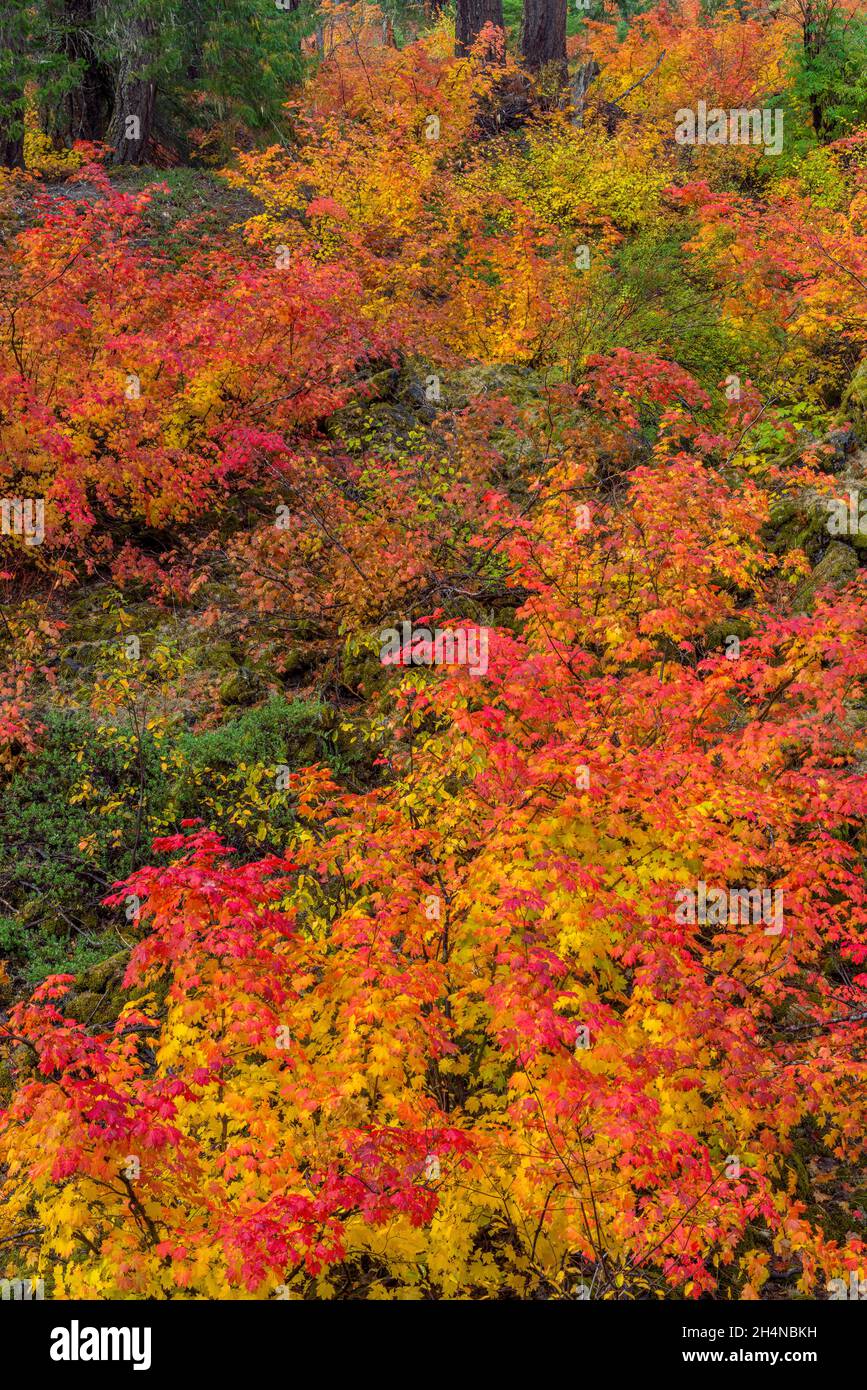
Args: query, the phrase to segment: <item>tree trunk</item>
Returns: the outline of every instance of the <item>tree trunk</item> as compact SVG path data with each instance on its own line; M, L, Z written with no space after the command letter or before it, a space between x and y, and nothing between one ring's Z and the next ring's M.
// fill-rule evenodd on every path
M81 65L81 75L76 86L66 94L62 102L61 135L70 144L77 140L97 141L104 137L112 110L112 85L110 72L98 59L93 46L94 0L64 0L63 53L69 61Z
M153 78L143 75L153 58L154 25L148 20L136 20L131 23L117 73L115 92L115 104L107 140L114 147L110 162L117 164L142 164L148 161L152 141L156 94L156 83Z
M6 16L0 10L0 166L11 168L20 168L24 167L23 134L24 98L21 51L23 44L20 30L16 22L16 15Z
M588 89L592 82L600 73L599 65L592 58L579 66L571 83L573 109L572 124L579 129L583 126L585 102Z
M455 52L457 56L465 56L471 49L478 35L487 23L493 24L497 29L504 30L502 0L457 0Z
M566 0L524 0L522 40L522 54L525 65L530 71L538 71L544 68L551 68L563 83L567 78L566 35Z
M802 24L802 42L805 56L814 62L819 58L827 43L829 17L832 11L826 7L821 13L818 6L814 6L813 0L801 0L800 9ZM825 115L822 102L816 94L812 94L809 99L812 123L817 139L823 144L823 131Z
M5 119L0 113L0 167L13 168L24 168L23 132L19 134L14 133L14 126L11 121L8 125ZM5 97L0 93L0 107L4 103Z

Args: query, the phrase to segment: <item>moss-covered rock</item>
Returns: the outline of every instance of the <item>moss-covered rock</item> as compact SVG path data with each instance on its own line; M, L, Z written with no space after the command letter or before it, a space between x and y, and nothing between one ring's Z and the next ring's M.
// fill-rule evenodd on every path
M400 380L400 372L395 368L389 368L377 373L368 379L364 385L364 395L367 400L372 401L389 399L396 393Z
M79 985L82 990L103 994L111 985L118 984L122 981L130 956L130 950L123 950L96 963L88 968L80 977Z
M345 645L341 657L341 679L352 690L370 692L384 684L391 668L384 666L381 660L378 645L375 650L372 645L363 644L357 640L349 639Z
M201 657L202 665L212 670L232 673L238 664L237 657L232 645L229 641L214 641L206 644L197 655Z
M867 440L867 356L860 362L843 395L841 405L841 416L852 425L860 440Z
M104 1002L103 994L87 990L73 993L65 1002L64 1009L65 1014L77 1022L88 1025L101 1020L97 1020L96 1016Z
M707 631L705 638L705 646L709 651L714 650L724 645L728 637L735 636L741 641L745 640L752 635L754 629L752 624L745 619L735 616L731 616L712 625Z
M129 1001L141 996L145 991L138 987L128 991L123 988L123 982L131 951L125 949L90 965L78 978L73 990L64 1003L64 1011L67 1016L91 1028L108 1028L114 1024Z
M263 694L263 683L253 670L245 666L229 672L221 682L219 688L220 703L224 706L243 706L255 703Z
M798 589L794 602L796 609L810 611L819 591L827 587L840 588L853 579L858 569L858 559L854 550L849 546L839 541L833 541L820 561Z
M0 1063L0 1104L6 1105L11 1098L16 1085L20 1085L25 1078L35 1075L39 1056L32 1047L21 1044L14 1048Z
M109 606L104 606L104 599L109 590L104 588L100 590L88 589L84 590L81 596L70 603L65 617L68 624L68 631L71 642L78 644L88 642L103 643L117 638L117 622L116 615Z
M308 647L294 643L280 660L280 673L285 677L290 678L299 676L312 668L316 658L316 653Z
M507 396L514 404L526 404L539 401L543 394L543 382L538 373L529 368L517 365L505 364L485 365L477 364L452 373L444 373L441 377L441 395L446 406L453 409L465 406L470 400L480 397Z
M775 555L783 556L801 548L814 563L821 554L828 537L828 509L823 500L813 493L804 491L777 499L772 508L769 520L763 528L763 540L768 550Z
M44 902L39 898L31 897L23 901L19 907L17 913L18 918L24 926L29 925L42 919L44 911Z

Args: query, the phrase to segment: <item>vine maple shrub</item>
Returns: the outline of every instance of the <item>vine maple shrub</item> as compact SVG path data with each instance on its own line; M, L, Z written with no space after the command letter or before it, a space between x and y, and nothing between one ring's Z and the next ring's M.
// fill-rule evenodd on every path
M238 865L212 832L192 827L153 846L173 863L136 872L111 901L140 903L141 935L126 976L137 995L109 1033L92 1036L58 1009L67 981L54 977L9 1015L22 1078L3 1125L7 1230L36 1215L59 1292L68 1296L208 1294L365 1290L368 1296L633 1290L673 1287L692 1295L734 1285L756 1296L777 1253L797 1259L804 1293L864 1260L860 1240L838 1244L807 1218L797 1194L796 1133L806 1124L831 1154L854 1160L863 1152L863 1064L849 1046L863 999L866 914L859 844L866 781L839 746L846 699L866 674L863 589L824 600L811 616L761 616L735 664L721 651L701 656L702 631L732 609L726 582L762 591L774 564L760 545L758 506L673 444L692 425L680 404L666 411L654 461L632 473L626 505L574 530L574 462L550 471L528 516L492 494L488 525L528 594L520 632L492 632L487 675L453 669L404 675L396 700L393 778L383 790L347 798L313 769L292 779L300 826L291 856ZM682 922L676 893L700 881L771 887L785 898L782 933L744 921Z
M155 598L162 642L170 599L197 634L230 629L296 696L326 692L348 743L328 768L309 753L273 767L231 753L212 775L170 740L193 656L158 643L136 676L110 669L86 700L122 744L136 848L104 898L126 950L122 1005L108 1022L74 1016L75 975L55 972L0 1013L0 1241L8 1277L42 1278L52 1298L761 1298L784 1286L812 1299L862 1278L867 1252L860 1208L832 1223L811 1189L812 1168L857 1175L865 1161L867 585L853 544L841 578L810 567L828 549L827 500L845 492L818 437L865 354L862 143L854 137L829 143L818 166L765 169L757 149L678 148L670 133L694 68L723 108L749 106L784 82L791 21L658 7L621 37L601 20L585 27L604 68L580 126L565 106L493 119L523 76L510 59L456 58L445 21L405 49L339 44L297 99L297 149L239 154L228 179L262 204L233 237L188 255L188 224L158 249L147 237L155 194L120 194L95 164L79 172L88 197L44 200L32 225L15 231L0 288L0 473L3 488L45 499L44 546L4 536L4 576L21 598L0 672L0 777L10 778L40 750L42 709L56 681L59 593L101 583ZM119 704L153 736L154 762L189 774L197 815L158 808L138 851L145 798L142 741L109 721ZM297 687L287 635L304 631L322 663ZM641 122L604 107L648 72L660 48L666 56L635 90ZM468 656L413 665L410 638L421 633L425 660L439 648ZM779 541L785 507L799 520L792 545ZM91 805L98 792L84 775L70 801ZM64 674L58 701L86 703ZM358 746L371 768L353 778Z
M176 527L199 515L276 463L291 473L299 444L311 424L347 403L360 362L384 349L361 319L357 278L350 269L317 266L301 255L285 268L273 249L254 255L197 239L197 252L179 263L143 245L143 218L154 193L120 194L97 166L86 166L77 177L95 185L94 198L45 200L42 220L16 238L0 284L0 309L11 329L0 353L0 382L8 409L0 425L3 487L45 500L46 553L61 556L73 548L89 569L116 552L111 530Z

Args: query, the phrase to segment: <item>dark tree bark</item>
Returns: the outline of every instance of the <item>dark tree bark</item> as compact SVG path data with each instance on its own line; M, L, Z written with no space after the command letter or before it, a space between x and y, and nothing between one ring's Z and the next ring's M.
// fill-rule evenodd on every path
M488 22L503 31L504 27L502 0L457 0L455 52L457 56L465 56L471 49L475 40Z
M118 164L142 164L148 161L152 143L156 96L156 81L144 74L153 56L154 27L150 20L135 20L130 25L116 77L114 109L107 137L108 143L114 147L111 162Z
M0 166L11 168L20 168L24 166L23 135L24 78L21 74L23 41L16 14L7 17L0 9Z
M566 0L524 0L522 40L522 54L525 65L530 71L538 71L544 68L551 68L564 83L567 78L566 35Z
M0 167L13 168L24 168L24 158L23 133L16 133L11 122L7 123L3 118L2 109L6 96L0 92Z
M818 60L828 44L831 32L838 15L836 0L796 0L796 11L800 19L803 51L806 58L812 62ZM809 95L809 104L814 131L820 143L825 143L829 135L826 125L826 108L818 92Z
M94 47L95 0L64 0L63 52L70 61L81 65L81 75L76 86L64 97L62 114L63 136L69 143L80 140L99 141L104 137L112 109L112 83L110 71L98 60Z

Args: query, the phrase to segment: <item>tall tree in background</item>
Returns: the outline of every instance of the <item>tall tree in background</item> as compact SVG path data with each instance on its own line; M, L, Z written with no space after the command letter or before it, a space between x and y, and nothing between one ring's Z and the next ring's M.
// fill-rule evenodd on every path
M154 17L147 13L128 13L122 17L116 17L114 34L118 49L118 61L116 71L114 108L106 138L113 149L112 162L120 164L141 164L149 161L153 140L157 87L154 65L157 52L157 27Z
M37 5L28 0L2 0L0 7L0 165L22 168L24 161L24 134L26 109L29 103L47 107L61 102L75 76L75 68L66 53L59 51L57 36L63 29L62 5L67 0L44 0Z
M287 126L285 104L290 88L302 78L304 65L298 38L312 25L311 6L304 0L291 0L277 6L273 0L131 0L130 7L118 12L113 0L95 0L102 14L103 49L115 74L115 107L106 140L115 147L114 163L141 163L153 153L154 141L184 149L192 125L230 128L234 119L249 128L283 136ZM138 118L138 140L127 136L128 117Z
M43 130L66 147L78 140L103 141L111 147L110 161L121 165L151 162L158 144L187 157L204 132L215 131L211 144L231 146L236 126L284 138L288 132L287 95L305 72L299 39L314 25L313 5L305 0L157 0L39 0L0 0L0 164L23 166L25 113L29 105L35 107ZM502 25L502 4L488 5L473 34L492 15Z
M565 82L567 74L566 39L566 0L524 0L522 39L522 54L526 67L533 72L548 69L556 73L559 80Z
M502 0L457 0L455 40L455 52L459 57L468 53L485 25L489 23L500 29L504 29Z
M15 168L23 167L23 108L24 94L22 85L14 75L14 51L8 47L8 41L2 27L0 27L0 100L0 166Z
M282 138L287 129L285 104L291 88L303 78L304 62L300 52L300 36L311 31L317 20L310 0L289 0L288 9L274 4L272 0L196 0L199 13L199 68L197 88L211 99L217 112L233 113L249 128L278 134ZM188 6L187 17L194 7Z
M862 121L867 110L867 20L849 5L842 5L836 0L796 0L795 13L799 21L801 42L795 53L794 93L808 109L815 138L822 144L847 134Z
M70 84L58 108L56 124L58 134L68 145L80 140L96 141L104 135L111 113L114 94L111 72L100 50L99 20L100 16L98 0L63 0L62 12L58 26L59 47L69 66Z
M33 17L23 0L4 0L0 14L0 167L23 167L24 160L23 153L25 90L29 74L28 56Z

